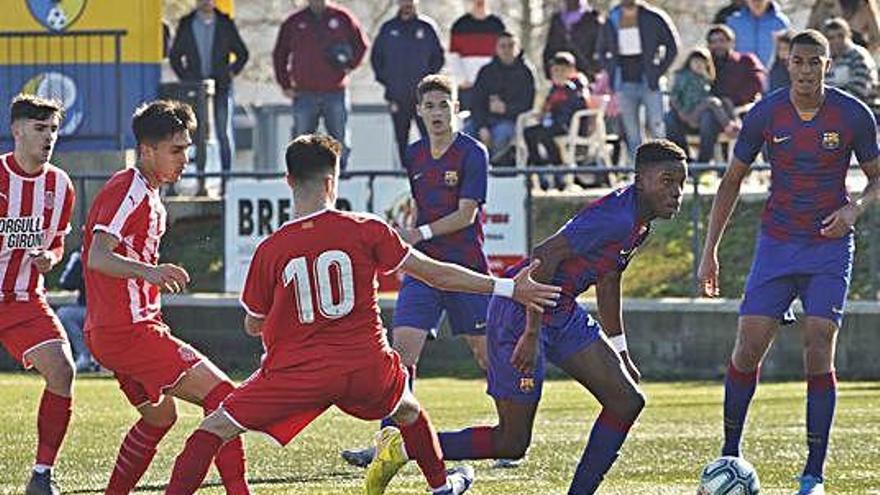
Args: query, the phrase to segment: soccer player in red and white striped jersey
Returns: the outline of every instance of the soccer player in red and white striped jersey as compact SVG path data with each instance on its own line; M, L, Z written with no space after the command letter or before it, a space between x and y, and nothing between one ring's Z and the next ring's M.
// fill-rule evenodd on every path
M74 189L66 173L49 163L57 138L62 115L61 104L29 95L19 95L13 100L10 110L14 152L0 155L0 315L0 344L26 368L34 368L44 377L46 384L39 407L37 424L38 443L35 467L26 489L26 495L57 494L58 489L52 480L51 470L67 430L71 414L73 369L70 347L61 324L46 301L43 275L49 271L62 259L64 235L68 232L74 197Z
M200 405L206 414L212 412L233 389L231 381L208 360L186 343L174 337L161 316L160 292L180 292L190 280L184 268L168 263L159 264L159 243L166 229L166 213L159 194L160 186L177 182L188 161L186 153L196 122L192 109L183 103L161 100L142 105L134 114L132 125L137 144L138 162L137 167L117 172L104 186L93 201L85 227L84 252L85 279L88 297L85 336L89 349L100 364L113 371L126 398L142 416L124 438L105 495L127 495L132 491L155 455L157 446L176 420L175 397ZM245 477L244 452L239 438L224 445L214 459L228 495L246 495L250 493Z

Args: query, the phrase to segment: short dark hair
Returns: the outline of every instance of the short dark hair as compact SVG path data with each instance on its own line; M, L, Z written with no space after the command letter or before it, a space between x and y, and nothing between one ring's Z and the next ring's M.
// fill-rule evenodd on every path
M844 18L840 17L834 17L824 21L822 28L822 32L837 31L843 31L846 36L851 36L852 32L849 24Z
M195 132L197 122L194 111L188 104L174 100L156 100L142 105L135 110L132 120L132 128L137 144L154 144L183 131Z
M735 41L736 37L735 32L728 26L724 24L715 24L710 26L707 32L706 37L706 42L708 43L710 37L714 34L720 33L727 37L729 41Z
M797 33L792 39L791 44L792 50L796 45L815 46L823 48L826 56L830 53L829 43L826 37L819 31L812 29L807 29Z
M60 119L63 118L63 105L60 101L53 99L47 99L31 94L20 93L13 98L10 107L10 123L14 123L19 120L27 119L44 120L54 115L58 115Z
M665 139L654 139L646 142L639 146L636 152L635 161L635 168L637 173L653 165L670 162L682 162L687 160L687 155L684 150L672 141Z
M550 66L561 65L572 67L576 67L576 59L574 55L570 52L566 51L559 51L554 54L550 61Z
M444 93L455 99L455 89L452 81L448 76L437 74L431 74L424 77L419 83L417 89L417 99L420 103L423 96L427 93L433 91L439 91Z
M502 31L498 36L499 40L501 38L509 38L515 40L519 38L513 32L509 31Z
M306 134L297 137L288 144L285 155L286 166L288 173L296 181L309 182L329 174L336 174L339 164L339 159L342 148L341 144L330 136L315 134Z

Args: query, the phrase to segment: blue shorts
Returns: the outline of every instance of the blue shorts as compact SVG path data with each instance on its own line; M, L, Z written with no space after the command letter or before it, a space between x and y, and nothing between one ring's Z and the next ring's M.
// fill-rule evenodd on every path
M428 331L431 338L436 338L440 321L444 311L448 314L450 325L453 335L486 335L486 316L489 299L487 295L443 291L432 287L410 276L405 276L398 296L393 319L393 327L407 326Z
M852 234L843 238L813 243L777 240L765 235L759 235L753 264L746 283L745 294L740 309L740 315L757 315L773 317L787 323L794 321L790 307L795 298L800 298L806 315L828 319L841 326L851 275L854 252L854 240Z
M511 365L510 361L517 343L525 328L525 312L521 305L507 298L492 297L489 307L487 339L488 365L488 384L487 393L495 399L511 400L519 402L532 403L540 400L545 372L545 358L558 366L571 356L592 344L599 339L600 325L580 306L576 305L564 325L556 327L545 326L540 329L540 344L535 368L531 374L522 374Z

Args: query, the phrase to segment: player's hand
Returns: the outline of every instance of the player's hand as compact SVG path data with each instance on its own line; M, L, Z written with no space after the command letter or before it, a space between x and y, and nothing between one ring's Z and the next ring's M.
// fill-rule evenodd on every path
M410 228L403 228L398 230L398 232L404 241L409 244L414 246L415 245L423 240L421 234L421 233L418 229Z
M390 113L394 113L395 114L399 112L400 108L397 102L392 101L390 102L389 103L389 109Z
M851 229L855 224L861 213L861 209L854 203L849 203L831 214L823 220L823 226L820 231L821 236L832 238L839 238L844 236L849 233Z
M172 293L178 293L183 291L186 287L190 280L190 276L184 268L170 263L166 263L149 268L144 275L144 280L159 287L163 292Z
M283 89L283 94L289 99L294 99L296 95L296 90L293 88Z
M704 253L698 271L699 294L703 297L708 297L713 298L720 296L719 270L717 254L713 253Z
M636 384L640 382L641 375L638 369L631 359L629 355L628 351L624 351L619 354L620 358L623 363L625 368Z
M519 272L514 278L515 285L512 299L524 305L528 309L532 309L539 312L543 312L543 307L556 307L556 301L560 298L561 288L559 287L536 282L532 277L533 272L540 266L540 259L535 259L524 269Z
M54 255L49 251L43 250L40 250L29 253L33 264L39 273L44 274L49 272L53 268L57 261Z
M526 374L531 374L535 367L539 342L538 341L538 332L524 332L518 340L510 360L511 365L521 373Z

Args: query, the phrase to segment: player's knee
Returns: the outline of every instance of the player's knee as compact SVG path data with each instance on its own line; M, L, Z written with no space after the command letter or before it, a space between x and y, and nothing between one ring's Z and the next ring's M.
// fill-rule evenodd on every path
M170 428L175 424L178 418L176 408L172 399L166 396L158 406L150 406L138 409L145 421L154 426L162 428Z
M70 360L63 355L57 357L47 361L41 368L40 371L48 387L54 390L61 390L70 389L74 380L75 372L73 364Z
M607 408L622 420L631 423L637 419L646 404L646 399L643 393L634 387L622 393L612 404L603 405Z
M511 459L519 459L525 456L531 442L531 433L524 431L510 431L508 432L503 432L501 436L501 440L496 447L496 456L500 458Z
M199 429L209 432L227 441L239 435L242 431L238 426L229 419L221 410L217 410L203 419L202 423L200 424Z
M415 422L418 418L421 408L419 403L412 397L405 396L391 417L396 423L404 425L409 425Z

